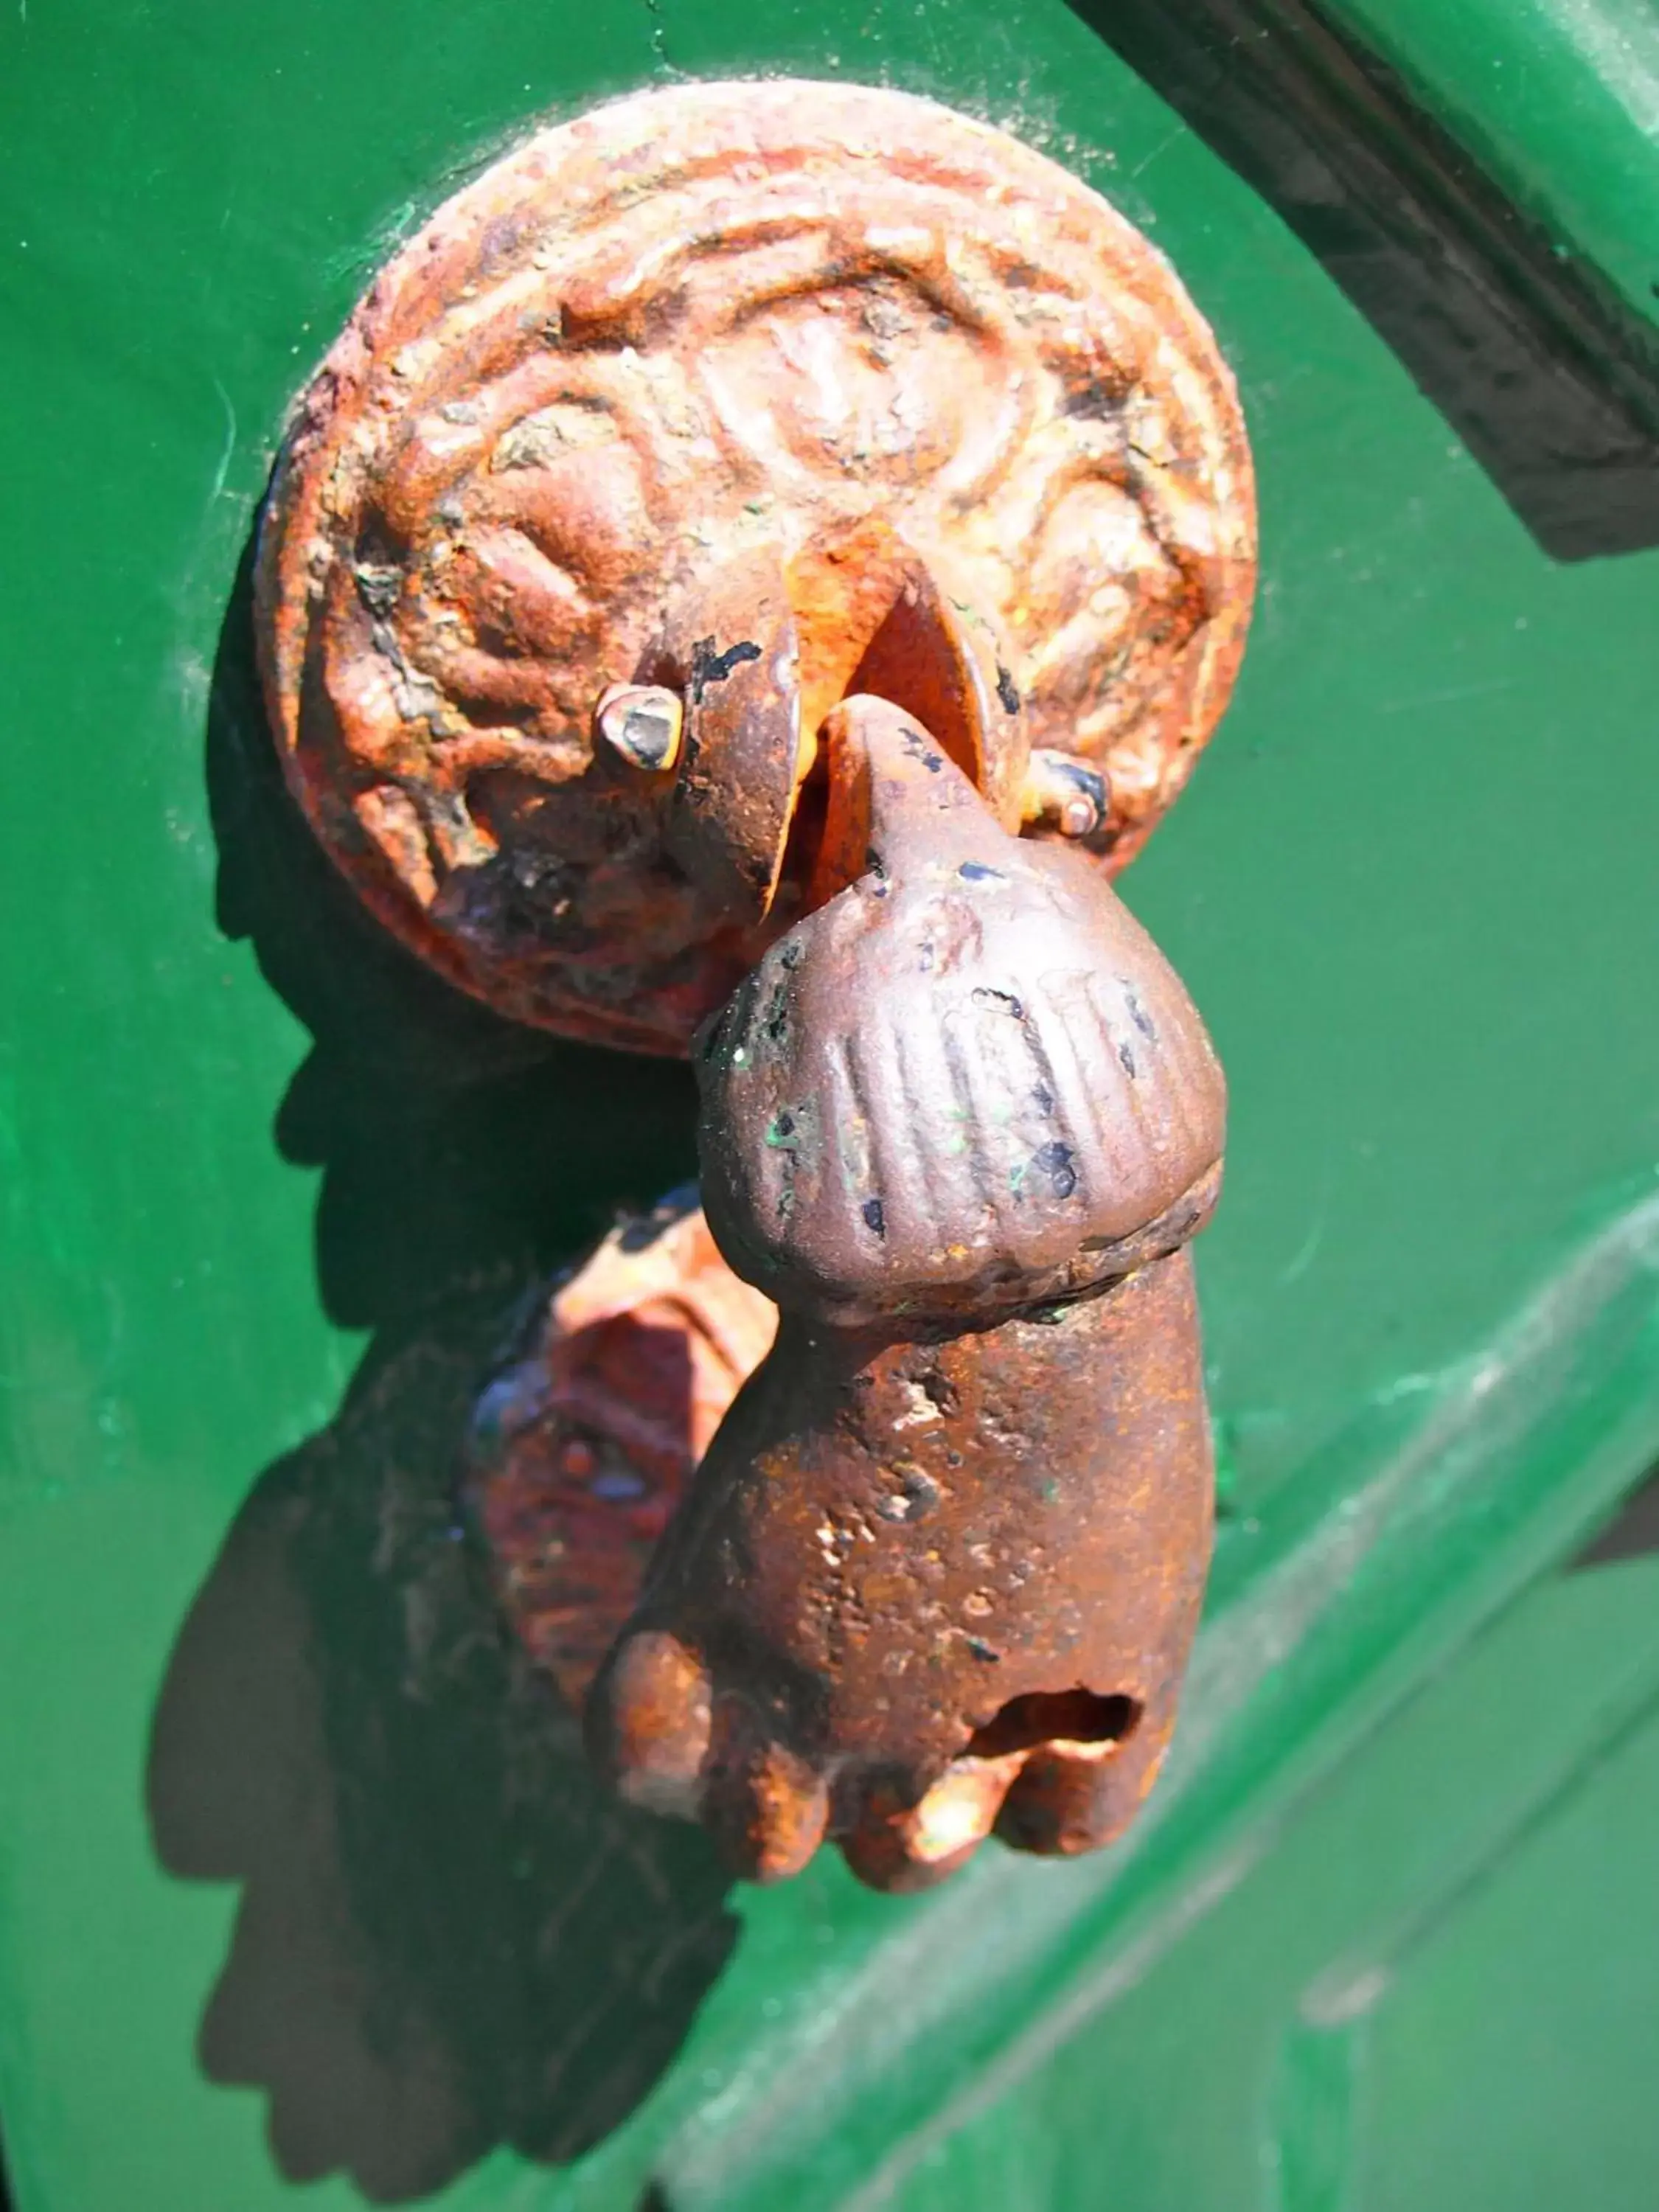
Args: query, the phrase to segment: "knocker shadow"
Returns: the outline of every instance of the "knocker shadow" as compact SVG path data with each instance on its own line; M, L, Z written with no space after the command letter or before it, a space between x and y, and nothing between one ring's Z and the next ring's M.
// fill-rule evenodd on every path
M333 1320L374 1334L336 1417L258 1475L180 1630L155 1716L147 1792L157 1854L178 1877L241 1885L234 1937L202 2018L198 2055L210 2078L264 2091L274 2160L295 2183L343 2170L371 2201L400 2203L435 2191L500 2144L538 2160L564 2161L597 2143L631 2111L672 2058L735 1940L724 1876L701 1833L629 1814L599 1794L583 1765L574 1719L507 1641L455 1512L456 1466L475 1395L538 1275L605 1225L616 1204L647 1200L690 1170L692 1112L686 1071L559 1045L498 1021L427 975L362 915L289 803L265 728L252 662L250 574L246 562L220 640L210 717L207 772L220 854L219 921L229 937L251 939L264 974L314 1038L276 1119L283 1158L323 1169L315 1252L322 1300Z

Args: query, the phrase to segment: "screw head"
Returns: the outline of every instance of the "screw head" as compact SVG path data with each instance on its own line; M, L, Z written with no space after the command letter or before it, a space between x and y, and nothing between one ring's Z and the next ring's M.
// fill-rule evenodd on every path
M1036 749L1030 757L1021 814L1024 823L1048 827L1071 840L1092 836L1105 825L1109 815L1109 793L1103 774L1084 760L1054 749Z
M675 765L680 749L684 722L684 704L678 695L664 687L617 684L609 687L599 700L595 718L599 734L632 768L651 773L665 772Z

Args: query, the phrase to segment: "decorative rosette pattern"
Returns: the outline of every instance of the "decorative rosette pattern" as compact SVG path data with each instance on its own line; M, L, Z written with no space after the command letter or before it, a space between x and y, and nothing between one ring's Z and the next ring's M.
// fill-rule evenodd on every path
M672 608L720 599L719 579L760 556L775 563L797 606L799 725L810 736L845 690L896 587L891 565L860 554L872 520L904 544L988 639L1032 745L1064 745L1105 773L1112 808L1099 848L1113 865L1129 856L1179 788L1226 699L1243 641L1255 562L1251 471L1231 379L1206 326L1161 257L1109 205L1042 156L994 130L906 94L837 85L690 85L642 94L533 137L450 200L382 271L296 408L264 528L259 587L267 690L293 786L325 843L386 921L454 979L520 1017L604 1041L683 1051L691 1031L799 908L787 894L764 922L736 921L665 845L671 778L626 778L594 754L592 710L608 684L661 678Z

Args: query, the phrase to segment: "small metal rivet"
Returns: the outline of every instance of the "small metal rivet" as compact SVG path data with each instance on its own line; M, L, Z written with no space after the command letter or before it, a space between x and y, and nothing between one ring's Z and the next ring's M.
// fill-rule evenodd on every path
M1104 826L1109 810L1109 794L1103 775L1085 761L1054 750L1039 748L1030 756L1021 811L1025 824L1048 826L1067 838L1088 838Z
M665 687L617 684L609 687L600 698L596 713L598 732L622 757L636 769L658 774L673 768L678 756L683 730L684 708L680 697Z

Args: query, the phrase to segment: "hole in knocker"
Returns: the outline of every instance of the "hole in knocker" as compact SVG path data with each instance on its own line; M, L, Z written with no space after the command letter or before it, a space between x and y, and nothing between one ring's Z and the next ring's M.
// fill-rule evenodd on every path
M1123 1694L1100 1695L1080 1686L1056 1692L1029 1692L1009 1699L988 1722L975 1730L965 1749L965 1756L990 1759L1032 1749L1050 1742L1094 1744L1122 1742L1132 1734L1143 1710L1136 1699Z

